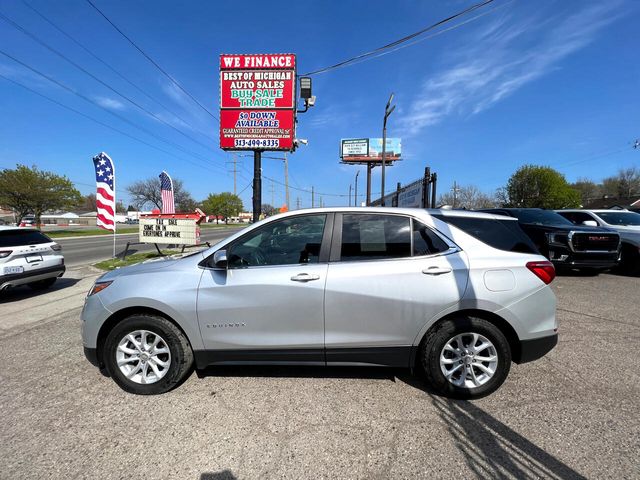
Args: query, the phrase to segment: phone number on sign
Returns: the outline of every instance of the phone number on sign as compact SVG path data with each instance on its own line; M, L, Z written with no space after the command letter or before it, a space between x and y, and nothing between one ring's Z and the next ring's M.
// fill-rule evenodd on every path
M260 148L279 147L279 139L234 139L234 147L247 148Z

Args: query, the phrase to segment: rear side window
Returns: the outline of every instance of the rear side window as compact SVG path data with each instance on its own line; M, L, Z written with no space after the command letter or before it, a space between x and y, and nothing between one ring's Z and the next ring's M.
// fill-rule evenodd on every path
M436 234L428 227L415 219L413 221L413 255L418 256L431 255L443 252L449 250L449 246Z
M517 221L488 219L468 217L462 217L438 215L432 215L440 220L456 227L486 244L494 248L506 251L522 253L539 253L531 240L520 228Z
M368 260L409 257L411 256L411 223L409 217L390 215L364 214L343 214L342 231L341 261Z
M0 247L7 247L50 243L53 241L40 232L33 230L15 230L2 231L0 229Z

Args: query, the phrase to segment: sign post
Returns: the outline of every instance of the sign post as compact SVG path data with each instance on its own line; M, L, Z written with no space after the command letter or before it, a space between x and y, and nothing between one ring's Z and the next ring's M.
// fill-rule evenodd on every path
M296 56L292 54L221 54L220 59L220 147L224 150L252 150L254 155L253 204L253 221L259 220L261 206L261 151L293 151L295 147L296 99Z

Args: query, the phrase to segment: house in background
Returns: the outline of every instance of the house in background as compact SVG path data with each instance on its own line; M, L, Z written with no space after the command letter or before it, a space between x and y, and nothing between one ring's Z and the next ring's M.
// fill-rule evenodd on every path
M640 210L640 195L631 196L626 198L610 196L605 195L604 197L590 200L583 208L588 209L611 209L609 208L627 209L636 211Z

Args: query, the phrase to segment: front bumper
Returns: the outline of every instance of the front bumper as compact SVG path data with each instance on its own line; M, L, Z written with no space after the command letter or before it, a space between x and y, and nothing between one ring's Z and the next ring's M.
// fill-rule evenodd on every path
M618 263L620 254L618 252L612 253L581 253L566 251L560 251L556 249L550 259L556 267L573 268L588 268L605 269L615 267Z
M100 363L98 359L97 348L92 348L84 346L84 354L86 358L90 363L96 367L100 367Z
M31 271L16 274L0 275L0 290L5 288L18 286L38 281L62 276L66 272L66 267L63 265L56 265L51 267L41 268Z
M520 341L520 347L518 352L514 352L513 361L519 364L533 361L542 357L552 350L558 344L558 334L534 339Z

